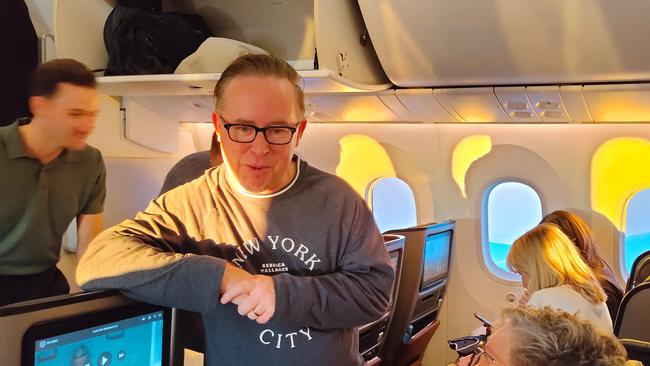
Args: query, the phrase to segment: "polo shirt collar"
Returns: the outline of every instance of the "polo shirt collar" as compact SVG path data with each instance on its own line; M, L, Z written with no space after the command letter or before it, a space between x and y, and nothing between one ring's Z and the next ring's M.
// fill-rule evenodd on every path
M19 132L19 126L21 125L28 124L31 120L28 118L21 118L12 124L8 126L8 130L4 137L5 137L5 143L7 148L8 156L13 159L24 157L30 157L28 154Z
M81 151L71 151L73 150L64 149L60 156L56 159L60 158L64 158L66 162L78 162L82 156L83 150Z

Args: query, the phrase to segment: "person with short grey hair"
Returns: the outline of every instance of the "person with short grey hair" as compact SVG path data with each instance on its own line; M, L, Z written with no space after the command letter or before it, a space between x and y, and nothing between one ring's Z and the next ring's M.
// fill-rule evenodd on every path
M588 322L575 315L548 307L536 308L529 306L520 306L502 309L500 318L485 345L479 347L472 356L467 356L459 360L458 365L549 366L624 366L627 361L627 355L624 348L611 332L598 329Z

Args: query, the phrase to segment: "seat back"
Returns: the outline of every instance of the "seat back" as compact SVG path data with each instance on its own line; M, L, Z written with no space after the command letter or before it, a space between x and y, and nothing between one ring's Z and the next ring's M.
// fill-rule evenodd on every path
M650 282L646 282L635 287L624 295L623 299L619 308L614 327L614 334L619 338L627 338L646 342L650 342Z
M634 262L627 283L626 288L626 292L630 291L634 287L646 281L650 278L650 250L641 254Z
M400 272L400 280L394 307L394 311L385 341L380 353L381 363L393 366L405 366L421 360L428 343L440 324L438 315L446 292L450 259L453 247L453 232L455 225L455 221L448 221L436 224L430 224L387 232L386 234L405 236L404 251L404 257ZM431 274L436 272L432 268L442 269L446 269L435 276L435 280L430 280ZM439 259L436 254L446 253ZM446 263L439 262L442 258Z

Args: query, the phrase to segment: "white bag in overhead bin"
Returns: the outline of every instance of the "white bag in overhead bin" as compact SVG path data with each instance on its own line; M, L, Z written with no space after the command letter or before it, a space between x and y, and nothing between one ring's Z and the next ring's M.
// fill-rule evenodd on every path
M268 52L258 47L235 40L225 38L211 37L205 40L195 52L187 57L179 64L174 73L177 74L200 73L222 73L228 65L238 57L247 54L268 54Z

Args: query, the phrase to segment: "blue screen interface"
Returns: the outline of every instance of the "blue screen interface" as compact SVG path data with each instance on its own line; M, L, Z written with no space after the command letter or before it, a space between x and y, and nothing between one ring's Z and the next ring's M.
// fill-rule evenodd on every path
M34 365L53 366L160 366L162 362L163 332L163 310L126 319L35 341Z
M426 238L425 247L423 272L421 286L427 285L448 273L448 266L451 235L451 231L446 231L444 232L431 235Z

